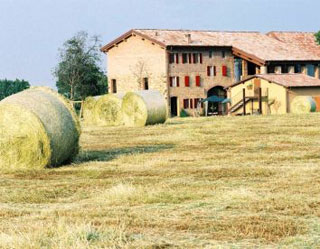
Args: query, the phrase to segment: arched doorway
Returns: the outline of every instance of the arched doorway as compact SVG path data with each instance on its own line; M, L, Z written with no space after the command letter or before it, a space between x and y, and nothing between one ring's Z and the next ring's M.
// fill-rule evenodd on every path
M223 115L225 111L224 108L224 104L223 104L220 102L208 102L208 115ZM212 88L207 92L207 97L216 96L216 97L225 99L227 97L227 93L225 89L221 86L217 86Z

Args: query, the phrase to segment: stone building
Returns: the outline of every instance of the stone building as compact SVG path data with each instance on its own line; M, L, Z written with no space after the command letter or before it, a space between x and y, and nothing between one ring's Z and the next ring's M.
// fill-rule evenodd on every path
M179 115L182 109L192 116L198 107L202 106L198 104L200 100L214 95L223 98L227 97L226 87L256 74L304 73L320 79L320 48L315 42L313 33L285 32L271 32L267 34L256 32L228 32L181 30L167 30L133 29L101 48L108 57L107 69L109 81L109 92L121 92L146 89L155 89L160 91L166 98L168 102L169 113L173 116ZM218 103L212 103L209 107L213 114L222 114L222 106Z

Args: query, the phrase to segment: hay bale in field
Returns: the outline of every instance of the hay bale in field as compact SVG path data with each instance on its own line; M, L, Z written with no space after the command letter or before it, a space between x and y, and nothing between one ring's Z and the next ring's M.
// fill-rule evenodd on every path
M58 166L71 160L79 152L79 147L80 125L76 114L70 102L63 97L49 88L41 87L36 87L11 96L0 102L0 167L5 168L38 168Z
M83 118L83 122L87 124L95 124L95 118L94 114L95 112L94 108L97 101L95 97L87 97L83 103L83 114L82 112Z
M131 92L128 93L124 96L122 104L123 119L125 126L140 126L151 125L159 123L164 123L167 118L167 108L166 101L159 91L149 90L143 90L145 91Z
M296 96L291 103L291 112L294 113L304 113L315 112L316 110L316 104L314 100L311 96Z
M97 125L114 126L118 126L123 124L123 117L121 108L122 104L122 99L124 95L125 94L110 94L104 95L98 98L95 105L94 110L94 118Z

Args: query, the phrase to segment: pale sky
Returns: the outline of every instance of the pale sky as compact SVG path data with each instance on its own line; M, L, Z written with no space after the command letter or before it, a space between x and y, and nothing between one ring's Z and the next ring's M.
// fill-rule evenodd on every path
M320 31L320 0L175 0L80 0L0 0L0 30L1 34L0 45L0 79L26 79L33 85L40 85L55 86L55 80L52 75L52 71L58 62L58 48L62 46L63 42L79 31L85 30L91 35L100 35L103 45L133 28L199 29L205 30L252 31L258 31L265 32L277 30L292 31ZM101 65L104 69L106 65Z

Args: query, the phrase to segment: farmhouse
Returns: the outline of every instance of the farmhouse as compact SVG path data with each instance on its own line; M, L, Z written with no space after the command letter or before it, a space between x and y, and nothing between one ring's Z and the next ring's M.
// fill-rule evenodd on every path
M198 109L202 112L204 107L212 114L222 114L226 113L220 100L227 97L226 87L256 75L299 73L305 74L320 79L320 47L316 44L313 33L287 32L272 32L265 34L257 32L228 32L181 30L167 30L133 29L101 48L108 57L109 92L120 92L145 89L152 89L159 90L166 98L171 116L179 115L182 110L192 115ZM213 97L217 100L206 105L200 100ZM232 100L228 110L233 110L235 104L240 104Z
M228 96L232 101L233 106L230 108L229 112L233 114L253 114L257 113L262 114L283 114L292 112L292 103L295 98L303 96L310 97L311 102L313 98L316 110L320 111L320 80L304 74L265 74L263 75L255 75L232 85L228 89Z

